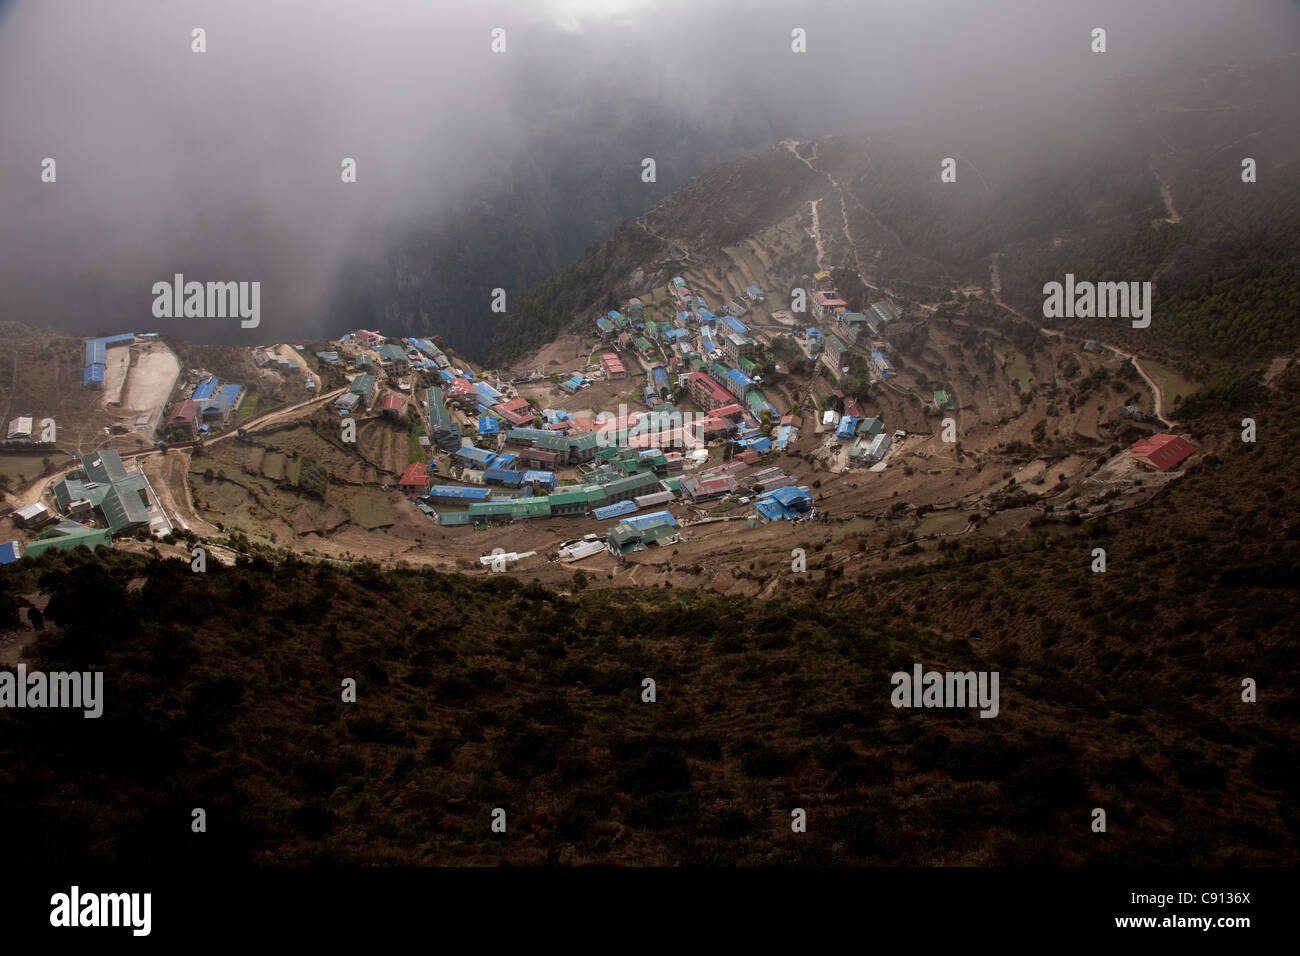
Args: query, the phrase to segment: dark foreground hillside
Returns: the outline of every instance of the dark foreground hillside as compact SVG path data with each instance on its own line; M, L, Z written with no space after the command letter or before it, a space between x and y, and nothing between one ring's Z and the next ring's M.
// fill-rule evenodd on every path
M49 591L36 668L106 670L105 716L93 721L66 711L0 710L0 777L9 864L101 861L194 864L584 864L1294 864L1300 856L1297 607L1297 378L1294 368L1273 387L1238 387L1209 407L1185 411L1232 434L1245 414L1258 419L1258 443L1232 442L1144 509L1108 516L1085 546L1035 530L1019 542L950 551L878 576L795 574L783 597L759 602L666 588L557 594L507 575L479 577L264 561L194 575L184 564L125 555L53 554L0 569L0 630L26 626L28 600ZM1000 714L891 708L889 675L918 663L941 670L999 670ZM1092 546L1108 549L1107 573L1088 572ZM507 810L507 833L490 832L492 808ZM190 833L194 807L207 810L207 833ZM807 810L807 833L791 832L791 809ZM1241 702L1241 681L1258 682L1259 703ZM341 681L357 680L357 703L341 702ZM658 702L641 702L643 678L657 681ZM1107 833L1090 830L1095 807L1107 811Z

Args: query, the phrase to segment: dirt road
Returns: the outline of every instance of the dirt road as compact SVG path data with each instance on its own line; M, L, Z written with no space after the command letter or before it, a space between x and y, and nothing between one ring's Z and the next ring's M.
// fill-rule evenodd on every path
M1118 355L1131 361L1138 372L1153 394L1153 402L1156 418L1169 429L1175 426L1164 417L1165 402L1163 391L1159 384L1146 370L1142 364L1140 357L1111 345L1099 342L1101 346ZM1055 337L1063 337L1064 333L1058 330L1039 328L1041 333Z

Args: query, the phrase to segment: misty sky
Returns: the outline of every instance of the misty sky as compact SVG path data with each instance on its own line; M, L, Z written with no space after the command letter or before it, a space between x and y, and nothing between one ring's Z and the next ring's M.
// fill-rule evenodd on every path
M654 103L697 131L723 127L742 108L763 117L766 143L934 120L1019 98L1063 95L1114 74L1148 71L1174 63L1279 55L1299 48L1295 3L1180 0L1075 4L1024 0L895 0L798 3L620 0L502 2L271 0L0 0L0 318L79 331L156 330L212 340L189 327L200 320L153 320L151 284L180 272L196 280L261 280L262 326L248 334L226 321L221 339L271 341L310 329L342 261L360 252L374 252L409 228L433 222L468 192L493 190L521 160L545 165L551 158L540 145L615 109L638 114ZM628 189L635 202L643 144L628 144ZM1108 28L1110 53L1090 55L1087 35L1094 25ZM682 183L667 143L658 159L660 182ZM790 53L791 28L808 30L808 54ZM340 160L357 159L358 184L340 183ZM40 163L47 156L57 160L57 184L40 182ZM490 53L489 30L507 29L507 53ZM191 53L190 30L206 28L208 53Z

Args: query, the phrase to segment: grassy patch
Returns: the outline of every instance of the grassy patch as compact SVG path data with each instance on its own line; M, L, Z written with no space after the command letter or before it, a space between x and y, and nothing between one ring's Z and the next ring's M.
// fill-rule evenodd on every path
M356 525L369 530L395 524L396 518L388 495L378 490L349 488L346 492L346 502L340 502Z
M1181 398L1184 402L1193 395L1201 386L1171 366L1145 359L1140 362L1147 372L1158 384L1163 392L1166 408L1171 409L1182 403L1175 400Z

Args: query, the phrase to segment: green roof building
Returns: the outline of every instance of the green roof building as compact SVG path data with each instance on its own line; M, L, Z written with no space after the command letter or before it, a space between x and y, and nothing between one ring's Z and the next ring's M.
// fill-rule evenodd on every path
M118 452L110 449L104 449L82 459L82 469L88 481L105 484L124 479L128 474Z
M631 474L608 483L602 487L609 503L615 503L632 498L640 494L648 493L649 489L659 490L659 481L652 471L646 471L641 473Z
M100 504L100 508L113 535L133 532L139 528L148 526L150 519L145 497L145 480L143 474L136 473L113 485Z
M860 422L857 429L857 434L870 437L874 437L879 434L883 430L884 424L882 420L878 418L867 418Z
M51 550L67 551L83 545L93 551L100 547L111 546L113 532L108 529L86 529L75 533L63 534L43 538L27 543L24 547L24 556L37 557Z
M617 524L606 533L607 543L614 553L620 555L644 550L651 544L661 544L672 538L677 532L676 528L665 522L661 522L642 527L621 523Z

